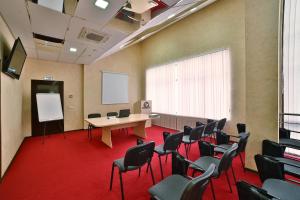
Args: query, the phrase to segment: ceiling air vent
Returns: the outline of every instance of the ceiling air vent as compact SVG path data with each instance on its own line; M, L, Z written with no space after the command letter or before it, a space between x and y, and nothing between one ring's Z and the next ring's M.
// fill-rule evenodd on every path
M83 27L80 33L78 38L82 40L83 40L95 43L105 43L109 38L109 36L108 35L104 33L100 33L94 30Z

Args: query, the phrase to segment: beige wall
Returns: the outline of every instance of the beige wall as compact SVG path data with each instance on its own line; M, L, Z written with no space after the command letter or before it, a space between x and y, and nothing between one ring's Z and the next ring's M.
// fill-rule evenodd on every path
M130 108L132 113L138 111L138 104L142 97L142 89L141 83L143 82L142 77L143 71L141 55L141 48L139 44L138 44L116 53L110 56L100 60L91 65L84 67L84 118L90 113L100 112L105 117L107 112L116 111L126 108ZM124 104L102 105L101 102L101 71L105 71L125 73L129 74L129 104Z
M22 108L22 91L21 82L15 79L9 77L1 72L1 155L1 177L8 167L24 138L22 131L22 122L21 118ZM0 17L0 58L2 61L4 52L4 48L9 51L12 47L15 39L8 28L1 16Z
M244 1L240 0L219 0L219 1L173 25L149 38L142 43L143 61L145 68L194 55L200 54L222 48L229 48L231 52L231 56L232 68L231 72L232 80L232 88L231 95L232 100L231 119L226 128L231 132L236 132L235 124L238 122L245 122L245 40Z
M23 133L27 136L31 136L31 79L42 80L45 75L51 75L54 80L64 81L64 125L65 131L81 129L83 128L83 65L71 64L54 62L34 59L27 59L25 63L21 78L22 85L23 105L22 119L23 129ZM69 98L71 94L73 97Z
M267 138L274 141L278 141L278 81L279 83L278 74L278 47L279 12L280 0L246 0L246 75L246 119L247 127L251 134L247 149L246 166L252 169L256 169L255 164L253 159L254 155L261 152L261 146L262 140Z

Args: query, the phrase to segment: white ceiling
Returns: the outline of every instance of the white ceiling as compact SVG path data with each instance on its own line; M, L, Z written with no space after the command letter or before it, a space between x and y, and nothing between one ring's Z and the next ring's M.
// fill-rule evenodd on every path
M154 18L131 34L115 27L109 26L108 24L125 4L127 0L109 0L110 4L106 10L102 10L94 6L94 0L79 0L77 7L73 16L65 14L59 12L36 4L26 0L0 0L0 13L8 25L15 38L20 37L23 44L29 57L34 58L62 62L82 64L90 64L97 60L120 50L120 46L124 45L128 41L144 31L161 23L167 20L169 15L174 13L178 13L195 3L199 3L199 0L162 0L163 2L172 7ZM38 48L33 39L33 32L44 35L65 40L63 47L55 51L48 51L47 48ZM102 33L107 34L110 38L104 43L92 43L78 38L83 27ZM208 0L201 6L203 7L215 1L216 0ZM70 47L76 47L78 52L69 52Z

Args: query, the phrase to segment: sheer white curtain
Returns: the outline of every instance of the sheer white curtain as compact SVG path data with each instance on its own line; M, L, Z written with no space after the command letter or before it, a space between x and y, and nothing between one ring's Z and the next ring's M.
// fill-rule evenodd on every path
M284 89L284 113L300 113L300 0L286 0L284 8L284 16L283 39L283 67ZM286 116L285 121L293 123L300 123L300 117ZM285 124L285 127L292 130L300 131L300 125L294 124ZM300 139L300 133L292 133L291 137L295 138ZM300 156L300 151L294 150L289 149L290 152L299 154Z
M230 117L231 96L230 85L230 53L228 49L224 49L216 52L198 56L151 68L146 71L146 95L147 99L152 100L152 108L153 112L156 112L176 115L219 119L225 117L229 119Z

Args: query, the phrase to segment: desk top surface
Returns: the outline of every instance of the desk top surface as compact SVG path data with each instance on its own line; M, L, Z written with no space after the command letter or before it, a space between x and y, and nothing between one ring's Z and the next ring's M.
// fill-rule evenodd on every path
M129 117L119 118L109 118L109 119L105 116L106 117L96 118L89 118L85 119L85 121L91 124L96 127L103 127L117 125L125 124L130 123L136 122L145 121L149 119L150 119L148 115L149 114L130 114L130 116Z

